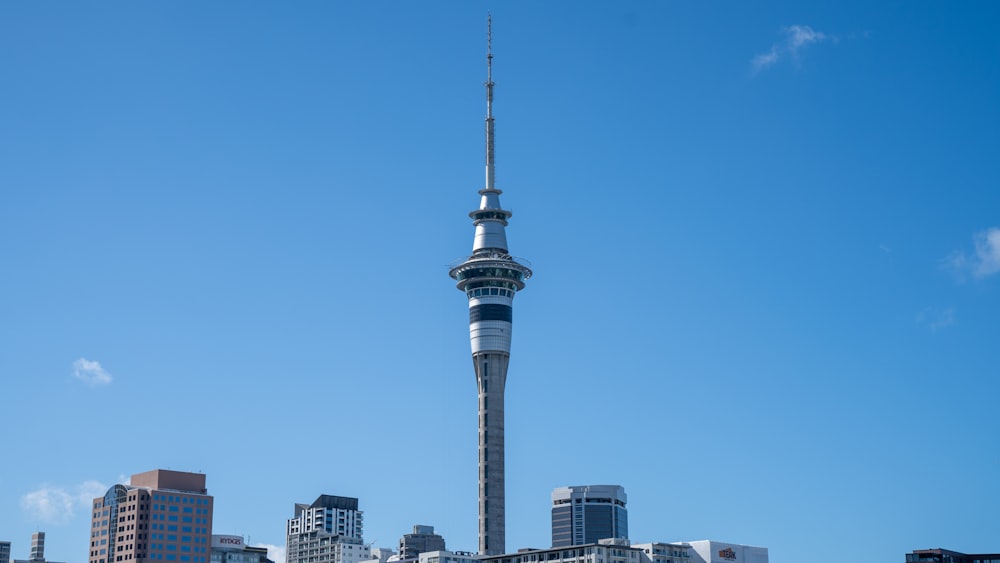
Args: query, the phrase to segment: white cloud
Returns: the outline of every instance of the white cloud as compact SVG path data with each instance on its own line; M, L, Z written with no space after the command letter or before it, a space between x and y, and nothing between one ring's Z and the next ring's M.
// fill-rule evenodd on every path
M105 495L109 487L101 482L94 480L88 480L79 485L77 497L80 502L88 507L94 498L101 497Z
M995 227L979 233L975 237L975 261L973 265L973 275L977 277L986 277L1000 272L1000 228Z
M793 25L783 30L788 36L787 41L788 49L793 56L797 56L800 49L807 45L829 39L826 34L814 30L808 26Z
M279 546L272 544L258 543L253 545L253 547L266 547L268 551L268 558L277 563L285 563L286 557L286 546Z
M780 59L787 56L797 62L800 57L800 53L806 46L828 40L835 40L835 38L824 33L814 30L810 26L798 25L793 25L780 29L785 38L773 44L768 52L754 56L751 61L751 66L754 73L770 67L777 63Z
M76 486L73 492L61 487L43 486L36 490L23 495L20 500L21 507L31 519L54 525L64 524L70 521L78 508L88 507L94 498L101 496L106 492L107 487L98 481L90 480Z
M944 260L945 265L952 269L956 275L963 279L966 274L978 279L994 275L1000 272L1000 228L993 227L973 235L974 247L974 252L970 254L963 251L956 251Z
M28 514L30 518L50 524L59 524L67 522L72 515L73 507L72 496L62 489L47 487L44 487L21 496L21 506Z
M113 377L96 361L91 361L84 358L81 358L73 362L73 376L91 385L105 385L111 383Z
M758 72L763 69L772 66L778 59L779 57L776 45L771 47L773 48L767 53L755 55L751 62L754 72Z
M916 315L916 320L918 324L925 326L933 332L952 325L956 321L954 308L950 307L943 309L939 309L928 307Z

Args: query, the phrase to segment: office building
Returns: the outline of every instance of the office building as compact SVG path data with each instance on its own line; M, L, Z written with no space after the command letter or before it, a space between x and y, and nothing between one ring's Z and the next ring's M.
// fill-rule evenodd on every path
M287 521L286 563L358 563L371 558L370 547L363 544L363 512L358 509L358 499L324 494L319 496L312 504L295 504L295 516Z
M40 531L32 534L31 548L29 557L29 561L33 563L40 563L45 561L44 553L45 543L45 533Z
M0 563L10 563L11 545L10 541L0 541Z
M916 550L906 555L905 559L906 563L1000 563L1000 553L986 554L969 554L938 548L932 549Z
M551 520L552 548L596 543L600 540L610 538L628 538L627 497L623 487L616 485L566 486L554 489L551 496L552 501Z
M103 497L95 498L92 504L92 518L89 563L107 563L130 562L137 560L209 563L214 499L207 493L206 476L202 474L157 469L132 475L128 485L118 484L111 487Z
M13 563L57 563L46 560L44 555L45 547L45 533L40 531L33 534L31 540L31 546L28 559L24 560L13 559ZM9 542L0 542L0 561L4 560L4 553L3 543L7 543L6 553L6 557L9 561L10 553L10 546Z
M457 288L466 294L469 306L471 351L477 385L478 407L478 529L480 554L502 554L505 548L504 418L504 393L509 360L512 322L512 303L515 293L525 287L524 281L532 275L531 269L510 255L504 230L512 213L501 207L499 197L502 193L495 185L493 96L491 35L488 29L486 98L487 104L485 123L486 138L485 187L479 191L480 207L469 214L475 227L473 254L449 270L449 275L457 281Z
M267 547L254 547L246 545L243 537L238 535L213 535L211 539L211 546L210 559L211 563L275 563L267 558Z
M421 553L446 550L445 541L443 537L435 533L433 526L419 525L414 525L412 533L404 534L400 540L399 547L399 558L404 559L417 558Z
M691 546L691 563L768 563L768 552L767 548L707 540L684 542Z
M31 540L31 546L29 554L29 559L23 560L14 559L12 563L57 563L55 562L47 561L44 554L45 548L45 533L40 531L33 534ZM9 556L9 543L8 545L8 558Z

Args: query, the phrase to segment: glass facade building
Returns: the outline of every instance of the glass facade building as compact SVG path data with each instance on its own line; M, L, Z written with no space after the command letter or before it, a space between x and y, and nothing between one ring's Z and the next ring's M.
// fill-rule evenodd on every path
M628 539L627 498L623 487L616 485L592 485L556 488L552 494L552 547L561 547L592 544L604 539Z
M159 470L132 475L129 485L116 484L105 495L93 500L89 563L131 563L148 561L186 563L209 563L214 498L207 494L204 474Z

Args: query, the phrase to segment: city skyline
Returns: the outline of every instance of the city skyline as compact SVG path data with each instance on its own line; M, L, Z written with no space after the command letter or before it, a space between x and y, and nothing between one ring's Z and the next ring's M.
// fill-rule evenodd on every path
M483 19L493 13L498 165L514 250L542 273L518 299L517 336L506 393L506 550L548 546L552 489L582 483L618 483L628 491L629 537L636 543L709 539L767 547L775 563L816 555L816 546L841 539L877 561L936 546L971 554L993 552L996 518L988 506L1000 493L990 467L999 424L977 397L996 393L996 319L1000 317L999 69L1000 19L994 6L844 3L699 6L639 2L626 5L505 3L373 6L357 3L282 5L211 4L0 5L3 76L0 184L0 369L5 375L5 469L0 478L0 528L14 558L25 558L31 533L45 530L48 559L81 563L87 558L89 503L131 473L159 468L208 474L217 531L250 536L249 544L282 544L290 506L324 493L357 497L365 514L365 541L390 547L417 522L433 526L453 550L476 550L476 438L464 310L445 274L467 251L471 191L482 188ZM927 514L927 498L946 499L948 513Z

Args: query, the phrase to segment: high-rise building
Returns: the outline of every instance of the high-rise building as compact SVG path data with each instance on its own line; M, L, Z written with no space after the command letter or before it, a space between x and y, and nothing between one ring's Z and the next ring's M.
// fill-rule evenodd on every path
M499 197L502 192L495 187L493 94L491 37L488 24L487 76L486 87L487 109L485 121L486 139L485 187L478 192L481 196L479 208L469 213L475 227L473 254L449 270L450 276L457 281L457 288L466 294L469 306L471 351L477 383L478 401L478 525L480 554L502 554L505 548L504 420L504 392L509 360L512 322L512 303L515 293L524 288L524 283L532 274L531 269L510 255L504 230L512 213L501 207Z
M32 534L31 549L29 557L29 561L33 563L41 563L45 561L44 551L45 543L45 533L40 531Z
M363 545L363 512L358 509L358 498L322 494L311 504L295 504L295 516L287 521L286 563L358 563L371 557L370 546Z
M10 541L0 541L0 563L10 563L11 545Z
M57 563L46 560L44 555L45 547L45 533L40 531L32 534L31 547L29 555L29 559L23 560L14 559L12 563ZM10 553L10 546L9 542L0 542L0 562L5 560L3 543L6 543L6 558L9 559Z
M434 527L425 525L414 525L412 533L404 534L400 540L399 547L399 553L400 559L405 559L416 558L422 553L437 551L445 551L446 547L444 538L434 532Z
M552 501L551 520L552 547L559 547L597 543L601 539L616 538L628 539L627 497L623 487L616 485L591 485L583 486L560 487L553 490L551 497Z
M92 505L92 518L89 563L107 563L130 562L137 560L209 563L214 499L207 492L205 474L157 469L132 475L128 485L118 484L111 487L103 497L95 498Z

